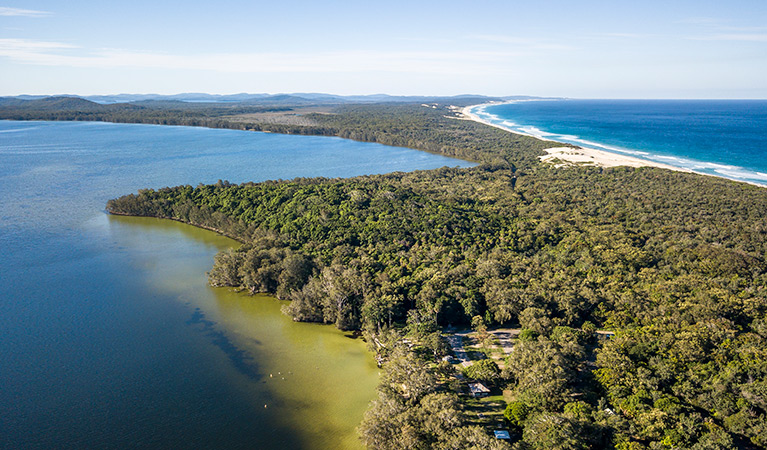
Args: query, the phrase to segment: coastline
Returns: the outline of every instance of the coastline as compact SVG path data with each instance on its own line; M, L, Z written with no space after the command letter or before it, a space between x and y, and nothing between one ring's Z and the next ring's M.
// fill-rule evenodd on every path
M540 156L541 161L550 163L557 167L562 167L572 165L590 165L602 167L616 167L620 166L635 167L653 167L688 173L694 173L692 170L617 153L586 147L577 146L578 148L553 146L545 150L547 155ZM504 102L491 102L463 107L460 112L464 119L474 121L512 133L532 137L556 144L566 144L562 142L542 138L529 134L520 132L501 125L495 124L480 117L471 110L481 106L506 104L518 102L513 100Z

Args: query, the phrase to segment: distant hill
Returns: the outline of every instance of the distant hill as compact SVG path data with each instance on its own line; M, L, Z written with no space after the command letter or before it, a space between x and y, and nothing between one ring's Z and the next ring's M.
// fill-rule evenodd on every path
M28 111L53 112L68 112L72 111L88 113L101 112L107 112L119 110L140 110L145 108L138 105L130 103L112 104L107 105L95 102L84 98L72 96L57 96L55 97L46 97L38 99L23 100L18 98L8 97L0 98L0 107L15 109L22 109Z
M26 95L0 97L0 106L14 106L39 107L36 105L21 103L27 101L48 101L53 108L56 103L70 109L75 103L70 104L62 99L80 99L103 105L126 103L148 102L153 101L195 103L240 103L254 105L288 105L367 103L410 103L459 102L463 104L470 102L482 103L483 102L539 98L541 97L521 96L491 97L479 95L466 94L454 96L398 96L385 94L355 95L346 96L321 93L307 93L255 94L243 93L223 95L200 93L184 93L171 95L151 94L124 94L87 96L69 95L44 96ZM60 99L55 101L51 99Z
M29 103L29 101L18 97L0 97L0 107L12 107L21 106L25 105Z
M448 97L372 95L350 96L316 93L274 94L246 94L220 95L190 93L177 95L131 94L120 94L112 96L94 96L84 97L68 95L45 97L30 96L0 97L0 120L62 120L95 121L195 126L241 129L287 133L337 135L341 128L347 129L351 124L320 125L320 117L311 117L316 113L381 106L388 114L403 108L415 107L422 110L421 104L465 106L495 101L514 99L531 99L535 97L490 97L474 95L463 95ZM356 139L368 132L364 129L355 129L348 137Z
M94 111L101 111L105 109L104 105L99 104L79 97L49 97L37 100L30 100L26 106L30 109L45 111L83 111L87 112Z

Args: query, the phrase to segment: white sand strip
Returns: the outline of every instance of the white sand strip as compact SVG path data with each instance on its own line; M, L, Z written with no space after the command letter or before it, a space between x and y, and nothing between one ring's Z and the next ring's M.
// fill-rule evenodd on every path
M545 150L548 154L540 157L541 161L554 163L558 168L567 165L590 165L608 167L626 166L631 167L655 167L684 172L692 172L691 170L626 155L588 148L553 147ZM461 114L467 119L505 130L512 133L523 135L558 144L562 143L548 140L535 136L519 132L500 125L494 124L482 119L470 111L479 104L462 108ZM489 104L498 104L502 102L494 102Z
M539 157L542 161L551 163L558 167L570 165L589 165L607 167L627 166L630 167L657 167L672 170L686 172L692 172L691 170L624 155L588 148L553 147L544 150L549 154Z

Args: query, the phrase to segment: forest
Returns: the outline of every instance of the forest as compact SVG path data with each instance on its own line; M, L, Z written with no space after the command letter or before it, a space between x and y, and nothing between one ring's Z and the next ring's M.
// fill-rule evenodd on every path
M514 324L531 331L528 342L516 347L503 377L527 415L515 424L530 448L764 448L767 377L766 268L767 196L762 188L709 177L654 169L532 168L524 176L508 167L485 165L470 169L451 169L353 178L345 180L308 179L237 185L185 186L146 191L109 202L108 209L118 213L172 218L217 229L244 242L242 247L219 254L209 275L213 286L238 286L253 292L270 292L291 301L285 311L298 320L331 323L343 330L362 330L373 336L403 327L413 311L433 327L466 323L477 315L490 325ZM552 433L565 425L569 439L560 444L536 444L530 433ZM615 337L588 351L588 332L598 328L615 331ZM370 448L419 448L408 445L380 445ZM391 409L391 401L377 403ZM405 406L412 396L402 397Z
M462 119L450 104L353 104L305 114L311 125L247 122L240 113L208 116L234 128L308 134L324 134L415 148L480 162L476 168L452 168L341 179L310 178L234 185L222 180L215 184L147 189L107 202L110 213L167 218L219 231L240 241L242 246L219 253L208 276L212 285L273 294L290 301L284 309L294 320L320 322L363 333L384 366L378 394L359 429L363 442L370 449L683 449L767 448L767 192L763 188L708 176L649 168L552 167L537 160L551 144ZM468 326L513 326L523 329L501 371L489 361L465 371L464 376L481 380L507 393L506 422L513 435L511 444L494 439L468 419L452 365L440 360L448 351L441 336L446 325ZM609 331L610 339L598 339L596 330Z

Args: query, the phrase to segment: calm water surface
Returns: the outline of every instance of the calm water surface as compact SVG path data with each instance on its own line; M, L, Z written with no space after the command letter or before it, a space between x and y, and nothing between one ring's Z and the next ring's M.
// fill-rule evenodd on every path
M378 372L362 341L351 339L331 327L294 323L279 313L280 302L270 297L251 297L207 286L204 275L217 251L236 243L221 236L170 221L107 216L103 211L106 200L146 187L217 182L218 178L238 182L304 176L343 176L464 165L469 163L410 150L329 138L276 135L196 128L114 124L0 121L0 251L4 257L0 270L0 448L184 448L335 449L360 448L354 430L374 392Z

